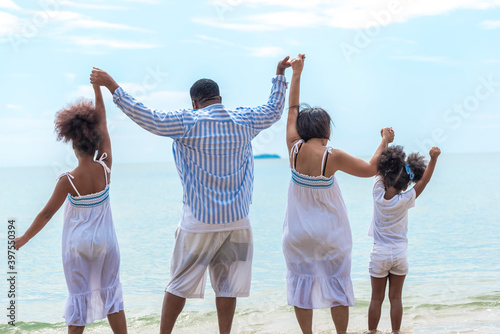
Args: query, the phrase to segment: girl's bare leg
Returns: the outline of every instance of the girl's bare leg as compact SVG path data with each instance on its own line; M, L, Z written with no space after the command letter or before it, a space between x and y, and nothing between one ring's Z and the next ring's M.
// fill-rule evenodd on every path
M347 306L337 306L331 308L331 314L336 330L337 334L345 334L347 330L349 317L349 307Z
M312 328L313 310L311 309L305 309L297 307L294 307L296 317L303 334L312 334Z
M85 326L74 326L70 325L69 327L68 325L68 334L82 334L84 331Z
M391 307L391 321L392 329L393 333L399 333L401 325L403 312L402 303L402 290L405 278L405 275L401 276L389 274L389 296Z
M107 318L111 328L114 334L127 334L126 318L123 310L120 311L116 313L108 314Z
M381 314L381 310L383 302L385 296L385 292L387 281L387 277L381 278L376 278L372 276L371 277L372 295L368 313L368 328L371 332L375 333L377 329Z

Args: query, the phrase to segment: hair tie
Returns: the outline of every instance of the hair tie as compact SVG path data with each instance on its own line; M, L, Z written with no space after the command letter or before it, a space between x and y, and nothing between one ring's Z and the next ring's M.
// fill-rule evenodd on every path
M409 176L410 180L413 180L415 175L414 174L411 169L408 163L407 162L405 166L406 170L406 171Z

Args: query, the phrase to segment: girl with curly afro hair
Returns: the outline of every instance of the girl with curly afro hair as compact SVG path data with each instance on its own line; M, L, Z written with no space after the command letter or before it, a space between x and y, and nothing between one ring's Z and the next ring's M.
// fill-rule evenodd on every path
M112 161L111 143L107 127L105 108L100 88L94 85L96 104L86 100L81 100L62 109L56 114L55 125L58 141L71 142L79 164L73 171L62 174L59 178L51 198L24 234L15 239L15 248L19 249L43 229L60 207L65 203L62 247L64 272L69 293L64 312L68 333L83 333L85 325L107 317L114 333L127 333L119 271L120 255L112 218L109 197L109 183ZM96 153L99 159L93 160Z
M369 271L371 276L372 294L368 315L368 321L369 333L376 333L387 283L389 280L389 296L391 308L390 313L393 333L399 333L401 325L403 309L401 296L404 280L408 272L407 250L408 244L407 236L408 224L408 209L414 207L416 198L421 194L432 176L440 151L436 146L429 151L430 161L427 166L422 155L415 153L406 156L402 146L391 146L383 151L378 161L378 172L373 189L374 211L369 233L374 239L374 245L370 255ZM411 184L415 184L410 190L405 191Z

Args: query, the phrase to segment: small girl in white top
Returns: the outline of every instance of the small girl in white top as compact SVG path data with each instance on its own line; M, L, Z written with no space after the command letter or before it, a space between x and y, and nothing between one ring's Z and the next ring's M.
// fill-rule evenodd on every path
M423 155L415 153L410 154L407 159L402 146L393 146L384 150L379 159L378 166L378 172L373 189L374 211L369 233L374 239L374 245L370 257L369 271L371 276L372 294L368 315L369 333L376 333L386 289L387 280L389 280L389 296L391 307L391 317L392 333L399 333L403 313L401 297L404 280L408 272L407 249L408 209L414 207L415 200L422 192L431 178L440 152L440 148L434 147L430 150L430 162L426 168ZM407 191L406 190L411 183L415 183L414 187Z

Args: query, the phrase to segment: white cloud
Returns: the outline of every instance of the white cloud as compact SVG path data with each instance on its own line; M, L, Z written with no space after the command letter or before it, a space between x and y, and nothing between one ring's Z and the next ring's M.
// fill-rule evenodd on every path
M91 46L105 47L115 49L148 49L160 47L160 45L148 43L129 41L123 41L112 39L99 39L90 37L86 37L80 36L82 37L73 37L69 39L72 42L77 45L86 46L93 47Z
M98 29L121 30L128 31L151 32L151 31L146 29L129 26L129 25L113 23L88 19L78 19L76 20L69 20L66 24L69 28Z
M289 1L283 0L240 0L227 4L229 10L239 6L256 7L274 7L278 6L290 9L293 11L278 11L261 15L234 17L237 11L232 11L233 16L231 20L216 18L194 18L194 22L219 28L246 31L266 31L297 27L308 27L327 26L348 29L363 29L370 26L383 26L388 24L405 22L416 17L438 15L444 14L459 9L468 9L483 10L500 6L500 0L421 0L417 1L407 0L348 0L328 1L316 0L311 1L293 0ZM213 0L214 5L227 3L221 0Z
M495 64L500 63L500 59L488 59L483 62L487 63L491 63Z
M259 57L274 57L285 54L285 52L283 48L275 46L263 46L251 47L238 45L234 43L221 39L205 35L197 35L198 38L203 41L207 41L228 46L242 49L250 51L250 56Z
M224 0L212 0L211 4L215 6L222 6L224 5L233 7L237 7L242 5L246 5L248 7L256 7L265 5L270 6L280 6L290 8L294 8L303 9L315 7L319 5L324 4L331 3L331 1L325 0L306 0L308 1L300 0L234 0L230 1Z
M263 25L269 25L279 27L306 27L322 25L326 22L326 18L319 13L310 12L304 11L283 11L279 12L269 13L251 16L248 20L256 22Z
M151 4L159 5L161 2L158 0L124 0L122 1L129 2L144 4L144 3Z
M411 40L395 37L386 37L378 39L381 40L385 40L393 42L397 42L407 44L417 44L417 42L413 40Z
M112 10L120 10L127 9L124 7L111 5L107 5L90 3L84 3L69 1L59 1L60 5L64 6L81 8L88 9Z
M85 49L84 52L88 54L105 54L105 50L110 48L117 49L149 49L159 47L159 45L148 43L123 40L95 38L92 36L73 36L68 32L73 30L77 32L95 30L104 33L108 31L134 31L146 33L151 33L150 30L119 23L114 23L96 20L86 15L74 11L54 10L45 11L41 10L32 11L24 10L21 17L0 11L0 38L0 43L5 43L9 41L8 36L14 35L24 36L26 28L35 25L37 34L42 29L46 31L44 37L57 39L61 39L70 43L85 46L102 46L108 48L94 49ZM41 17L45 20L40 21Z
M270 25L255 24L243 23L230 23L216 19L210 18L193 18L192 22L214 27L226 29L230 30L247 31L262 31L275 30L279 27L274 27Z
M117 23L112 23L103 21L95 20L86 15L77 12L71 11L37 11L32 13L33 16L38 15L45 15L49 17L52 22L59 22L63 23L65 28L70 29L75 29L79 28L84 29L99 29L116 30L133 31L150 32L149 30L141 28L135 27L129 25Z
M78 99L84 97L82 98L94 99L94 92L92 87L89 82L89 84L87 85L79 85L76 90L75 90L71 92L67 95L68 99L69 100L73 100ZM106 94L103 94L103 97L106 98Z
M124 90L139 101L144 103L147 107L168 110L187 108L191 106L191 99L188 91L161 91L147 90L143 85L136 83L119 83ZM79 85L76 90L71 92L67 95L68 101L74 101L82 97L89 99L94 100L94 92L92 86L90 85ZM113 106L112 97L104 86L102 89L105 105L109 108Z
M261 47L255 47L253 48L249 47L245 48L250 51L250 55L256 57L272 57L281 56L285 54L285 53L284 49L280 47L270 46L263 46Z
M171 110L187 108L191 108L191 99L188 91L159 91L157 92L153 92L141 99L144 104L151 108L156 108L166 110Z
M491 20L488 20L481 22L480 25L483 29L496 29L500 28L500 20L495 20L497 21Z
M69 82L73 82L76 77L76 74L74 73L64 73L64 75L68 81Z
M9 0L0 0L0 8L2 8L14 10L20 10L21 8L16 4L13 1Z
M9 34L16 30L20 25L20 22L18 17L14 15L4 12L0 12L0 36L4 36Z
M231 46L235 46L235 44L228 41L217 38L204 35L197 35L198 38L205 41L214 42L220 44Z
M236 18L233 20L222 20L211 18L193 18L193 22L214 27L242 31L269 31L297 27L312 27L327 23L327 18L311 12L285 11L283 12L275 12L250 16L244 19Z
M28 78L30 75L27 73L13 73L12 72L11 77L20 78Z
M22 106L12 104L8 104L5 106L9 109L17 110L21 110L22 108Z
M29 18L31 13L31 17L33 17L37 15L41 15L39 16L45 15L49 17L52 23L55 22L62 22L75 20L80 19L85 16L81 14L76 12L70 11L65 11L55 10L45 11L39 10L41 11L35 11L27 14L26 16Z
M409 56L392 56L391 59L400 60L404 60L422 62L434 63L439 64L451 66L455 66L459 63L455 61L445 57L433 56L421 56L411 55Z
M500 119L500 114L483 113L481 114L476 114L476 117L482 119L488 119L486 120L494 119L492 120Z

